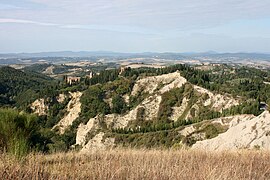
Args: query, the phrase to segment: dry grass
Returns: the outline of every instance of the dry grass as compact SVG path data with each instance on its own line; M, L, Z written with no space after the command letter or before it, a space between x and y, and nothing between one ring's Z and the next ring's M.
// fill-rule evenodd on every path
M82 155L75 153L47 155L32 155L20 162L4 156L0 156L0 176L4 179L92 179L157 179L155 180L164 179L211 179L215 180L220 179L270 179L270 152L258 151L217 152L207 152L187 150L131 150L117 150L93 152L86 155Z

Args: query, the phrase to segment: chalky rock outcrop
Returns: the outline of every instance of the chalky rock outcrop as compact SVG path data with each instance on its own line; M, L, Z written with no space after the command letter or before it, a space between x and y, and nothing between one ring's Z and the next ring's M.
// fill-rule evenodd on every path
M66 110L67 114L60 120L58 124L57 124L52 128L54 129L58 128L59 129L59 133L62 134L64 133L67 127L69 127L73 123L76 118L78 118L81 111L81 105L80 98L82 94L81 92L70 92L71 99L68 104L66 108Z
M237 124L232 124L236 122L231 122L231 126L225 133L219 134L216 138L201 141L197 141L192 147L193 149L214 150L225 150L248 149L265 149L270 150L270 115L269 111L265 111L260 115L249 120L241 121Z
M40 116L45 115L46 115L49 107L48 106L47 104L46 106L45 99L43 98L39 99L36 100L32 103L30 108L32 109L33 113L34 113Z

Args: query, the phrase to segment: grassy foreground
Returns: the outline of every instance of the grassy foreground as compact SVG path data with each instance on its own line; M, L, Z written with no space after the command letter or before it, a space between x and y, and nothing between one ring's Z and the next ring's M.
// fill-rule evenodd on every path
M46 155L30 155L20 162L4 155L0 155L0 177L4 179L118 179L182 179L211 179L215 180L220 179L270 179L270 152L258 151L217 152L209 152L186 150L141 150L119 149L114 150L94 152L84 155L76 153Z

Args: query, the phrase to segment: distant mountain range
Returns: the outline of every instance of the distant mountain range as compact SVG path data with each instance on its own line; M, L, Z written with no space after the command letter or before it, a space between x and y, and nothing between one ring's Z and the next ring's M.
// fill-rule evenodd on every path
M43 62L54 63L58 63L79 61L84 60L93 61L97 61L101 59L112 62L117 62L124 59L131 61L133 60L142 62L147 63L152 63L157 60L162 62L173 61L185 61L183 60L191 61L195 60L200 62L221 63L238 63L245 64L249 62L256 63L263 65L263 67L266 63L268 68L270 65L270 54L256 53L220 53L212 51L206 52L196 52L176 53L168 52L160 53L154 52L132 53L125 53L105 51L80 51L76 52L70 51L60 51L56 52L49 52L27 53L14 53L0 54L0 65L21 64L30 64Z

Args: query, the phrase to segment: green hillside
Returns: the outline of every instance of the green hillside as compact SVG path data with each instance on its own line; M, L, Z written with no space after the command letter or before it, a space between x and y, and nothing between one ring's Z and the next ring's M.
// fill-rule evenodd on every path
M17 70L13 68L9 67L1 67L0 70L0 106L16 106L22 108L22 106L25 106L30 102L34 100L39 97L45 96L51 93L52 89L56 87L56 83L50 78L41 74L34 72Z

